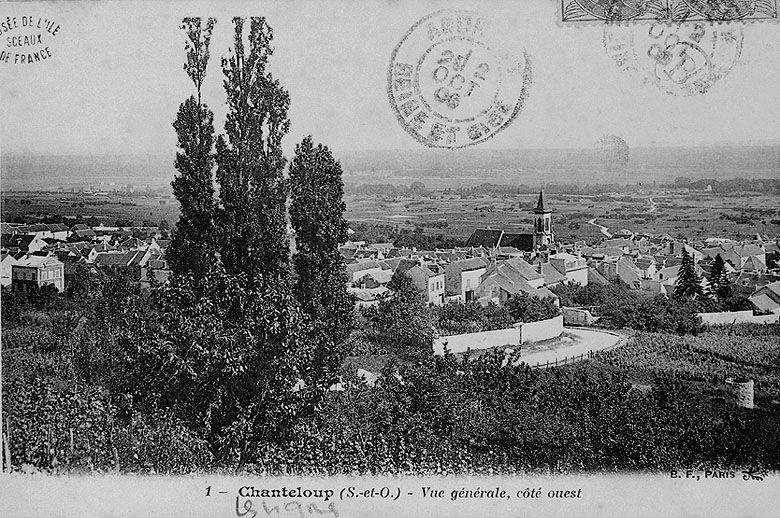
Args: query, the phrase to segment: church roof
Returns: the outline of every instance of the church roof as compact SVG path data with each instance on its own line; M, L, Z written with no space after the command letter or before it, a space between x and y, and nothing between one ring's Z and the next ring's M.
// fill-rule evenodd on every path
M533 250L533 234L529 233L505 232L503 236L501 237L500 246L504 246L513 247L519 250Z
M476 229L467 241L466 246L471 247L481 247L489 249L499 246L501 237L503 232L502 230L486 229Z

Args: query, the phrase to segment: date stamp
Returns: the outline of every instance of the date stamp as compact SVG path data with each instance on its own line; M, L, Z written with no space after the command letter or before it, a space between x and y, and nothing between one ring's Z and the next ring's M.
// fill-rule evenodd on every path
M469 11L441 10L424 17L411 27L393 50L388 70L387 91L391 107L401 126L422 145L438 148L460 148L478 144L492 137L510 125L520 113L527 98L532 80L532 69L527 53L517 57L496 47L491 40L488 24L479 14Z
M678 96L691 96L704 94L710 90L716 82L726 77L740 58L743 41L742 27L738 24L712 25L700 22L672 24L660 21L649 25L611 26L605 28L603 44L608 55L621 70L639 73L644 83L653 84L667 93Z

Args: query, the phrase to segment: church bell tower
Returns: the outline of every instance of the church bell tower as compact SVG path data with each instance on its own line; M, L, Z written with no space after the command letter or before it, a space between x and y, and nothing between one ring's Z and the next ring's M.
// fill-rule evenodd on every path
M533 243L535 248L543 246L549 246L554 243L554 235L552 229L552 211L546 208L544 204L543 191L540 190L537 205L533 211L534 217Z

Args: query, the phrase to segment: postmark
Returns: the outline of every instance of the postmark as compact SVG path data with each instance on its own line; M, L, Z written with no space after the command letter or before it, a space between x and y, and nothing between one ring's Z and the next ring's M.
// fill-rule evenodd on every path
M610 24L664 20L670 23L685 22L776 21L778 17L777 0L560 0L560 22L567 24L575 24L599 22Z
M403 129L424 146L442 148L460 148L477 144L491 138L510 125L519 115L528 96L532 78L532 67L527 53L517 56L502 49L493 39L486 19L473 11L441 10L422 18L409 29L392 52L387 74L387 91L391 108Z
M30 65L44 62L52 58L54 54L50 43L60 33L61 27L55 20L40 16L5 16L0 19L0 64L19 65Z
M727 76L739 59L743 42L743 32L739 23L715 25L702 22L673 24L660 21L650 25L610 26L604 29L604 47L609 56L621 70L639 73L644 83L651 83L670 94L680 96L689 96L705 94L719 81Z

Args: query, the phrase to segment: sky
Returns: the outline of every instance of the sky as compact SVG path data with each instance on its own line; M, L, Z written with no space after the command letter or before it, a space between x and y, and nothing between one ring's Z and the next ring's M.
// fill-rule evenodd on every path
M386 91L387 68L392 50L415 21L441 8L475 9L493 21L491 36L510 53L526 51L533 66L533 83L520 116L506 129L478 147L485 149L546 148L590 148L604 134L620 135L631 147L768 144L780 142L780 24L754 23L743 26L744 44L738 63L704 95L689 97L672 96L649 84L643 84L639 72L621 71L604 51L604 25L560 26L554 0L475 1L293 1L236 2L25 2L0 4L0 20L25 16L53 20L60 28L55 36L45 35L52 56L42 62L23 65L0 61L0 153L67 154L171 154L177 141L171 125L179 104L194 90L183 68L185 34L179 27L182 16L214 16L218 18L203 99L215 110L220 133L225 110L219 59L231 44L232 16L265 16L274 31L275 54L271 59L271 70L291 94L291 129L283 144L289 153L307 133L339 152L379 149L421 149L421 145L403 130L390 109ZM0 52L9 50L7 37L41 33L21 27L5 33L0 24ZM646 32L644 26L622 29Z

